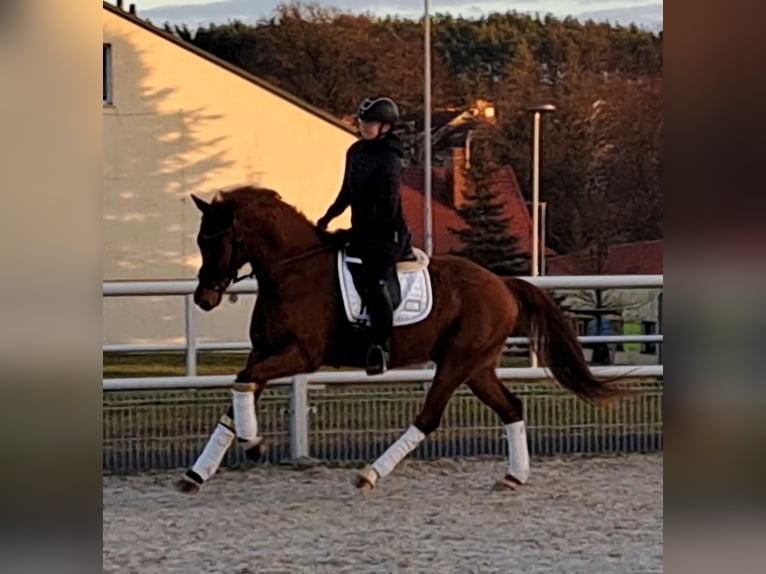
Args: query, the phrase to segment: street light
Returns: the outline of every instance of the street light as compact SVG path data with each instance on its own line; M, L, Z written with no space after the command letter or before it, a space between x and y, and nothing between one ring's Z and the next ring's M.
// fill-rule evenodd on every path
M533 142L533 164L532 168L533 172L533 205L532 209L533 215L532 246L532 263L531 276L539 276L539 257L540 245L539 240L540 234L539 181L540 147L540 127L542 114L555 112L556 107L551 104L543 104L530 107L526 110L533 114L534 121ZM530 347L531 361L531 367L538 367L538 358L536 353Z
M424 206L423 210L424 218L424 250L430 258L433 253L432 188L431 147L431 53L430 10L430 0L424 0L424 170Z
M424 250L428 257L433 257L433 228L432 205L432 164L431 117L431 55L430 0L424 0L424 170L424 197L423 216ZM433 362L429 361L423 368L434 368Z
M530 107L526 110L533 114L534 123L533 140L533 167L532 165L533 179L532 185L533 191L532 212L533 218L532 241L532 265L531 276L539 276L540 228L540 202L539 193L540 149L540 134L541 116L545 113L551 113L555 111L555 106L551 104L543 104Z
M547 245L547 201L539 201L540 213L540 260L539 275L546 275L547 271L546 253ZM533 209L532 202L528 201L524 204L531 210Z
M541 275L546 275L547 271L546 258L546 250L547 238L546 234L547 226L547 202L545 201L540 202L541 212L541 258L540 271Z

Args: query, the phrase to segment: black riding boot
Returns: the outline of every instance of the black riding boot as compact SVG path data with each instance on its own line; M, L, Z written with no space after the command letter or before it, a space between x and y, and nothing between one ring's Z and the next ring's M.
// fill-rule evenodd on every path
M383 374L386 370L390 359L393 312L392 304L384 281L380 281L369 291L367 306L371 324L372 336L372 344L368 350L366 364L367 375Z

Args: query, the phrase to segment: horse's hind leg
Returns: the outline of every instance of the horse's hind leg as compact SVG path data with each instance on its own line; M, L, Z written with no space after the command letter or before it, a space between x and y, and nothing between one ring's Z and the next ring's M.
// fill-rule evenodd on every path
M521 400L507 389L497 377L495 370L493 368L484 370L469 380L467 384L478 398L497 413L504 426L509 449L508 454L509 459L508 470L504 478L496 483L495 488L513 490L527 481L529 474L529 456L525 425L523 417L523 404Z
M423 441L426 437L437 429L446 406L455 391L470 375L470 369L473 365L467 366L456 361L447 360L439 365L433 382L427 394L422 409L406 432L370 465L364 468L356 477L354 482L357 487L367 490L373 489L379 479L389 475L399 463Z

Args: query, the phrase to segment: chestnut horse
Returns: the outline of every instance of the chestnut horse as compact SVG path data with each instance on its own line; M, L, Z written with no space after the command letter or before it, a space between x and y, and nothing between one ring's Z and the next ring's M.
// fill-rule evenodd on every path
M220 421L203 453L176 486L184 492L195 493L215 472L227 448L237 438L255 460L266 447L257 432L255 405L269 380L315 371L324 366L362 366L366 347L346 317L338 283L336 261L343 234L321 231L297 210L280 199L276 191L248 186L217 193L211 204L192 196L203 215L197 240L202 259L194 301L205 312L216 308L241 267L249 262L260 286L249 331L253 349L233 385L233 405ZM586 401L608 400L627 393L593 377L572 326L545 291L519 278L502 278L465 258L445 255L432 257L428 265L434 301L429 315L417 323L394 327L389 367L396 368L434 361L437 369L421 410L405 433L375 461L356 475L355 485L370 490L439 425L447 403L459 387L465 383L480 400L497 413L505 428L509 448L507 473L495 486L514 490L528 479L529 463L522 401L502 384L495 373L508 335L527 334L537 355L559 383Z

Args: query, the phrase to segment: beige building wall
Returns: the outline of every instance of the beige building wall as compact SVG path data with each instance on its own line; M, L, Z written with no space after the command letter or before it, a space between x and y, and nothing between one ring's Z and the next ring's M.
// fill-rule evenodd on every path
M277 190L287 202L297 206L312 220L319 218L336 196L341 182L346 150L357 138L338 121L302 106L183 46L119 9L103 4L103 43L110 45L108 99L103 108L103 280L131 280L194 279L200 262L196 242L200 214L190 198L191 192L209 198L217 189L243 183L254 183ZM144 301L132 299L104 300L104 339L107 343L180 340L183 333L183 308L181 300L162 298ZM252 297L240 297L238 304L229 303L204 317L203 340L241 339L246 335ZM333 224L343 226L349 223L348 212Z

